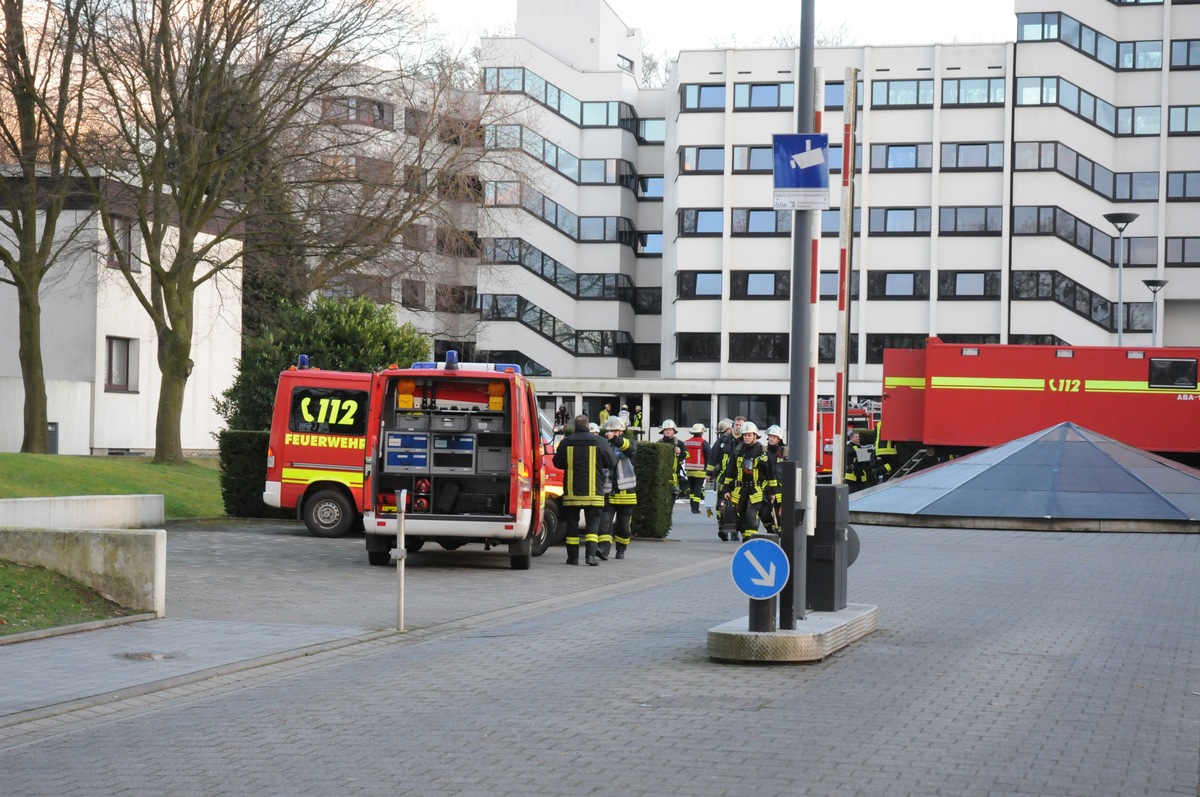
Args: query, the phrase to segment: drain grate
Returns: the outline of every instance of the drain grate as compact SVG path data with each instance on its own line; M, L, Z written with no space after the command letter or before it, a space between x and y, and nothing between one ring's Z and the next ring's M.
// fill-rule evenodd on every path
M180 658L182 654L174 653L148 652L129 652L118 655L119 658L136 661L162 661Z

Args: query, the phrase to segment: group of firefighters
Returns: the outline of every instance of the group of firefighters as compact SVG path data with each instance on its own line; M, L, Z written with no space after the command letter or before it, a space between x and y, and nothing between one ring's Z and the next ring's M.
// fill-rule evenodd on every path
M771 534L780 532L782 497L779 464L788 458L783 430L774 424L765 431L765 444L757 426L740 416L718 422L716 442L710 444L704 436L708 429L701 422L691 426L689 439L682 439L673 420L663 421L661 442L671 445L674 453L671 488L676 496L688 495L692 514L701 514L707 485L714 485L719 538L724 541L740 541L757 534L761 523ZM601 425L590 423L586 415L576 416L574 432L558 444L553 463L565 472L561 519L566 528L567 564L579 565L579 549L582 541L585 564L595 566L615 551L615 559L624 559L630 540L632 511L637 502L634 466L637 446L624 435L629 423L620 415L608 415ZM847 438L846 481L852 491L882 479L872 468L870 475L857 454L860 449L859 432L851 430Z

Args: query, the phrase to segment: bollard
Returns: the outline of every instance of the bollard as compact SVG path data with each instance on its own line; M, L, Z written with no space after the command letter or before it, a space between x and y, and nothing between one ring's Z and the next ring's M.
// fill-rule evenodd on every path
M752 632L774 632L778 630L777 618L778 614L778 598L777 594L768 598L760 599L751 598L749 602L748 623L748 630ZM743 539L743 541L762 537L778 543L780 539L780 535L765 533L759 533Z
M848 486L840 485L817 485L817 498L815 534L808 547L807 568L807 605L810 610L829 612L843 610L846 606L848 558L847 554L848 530Z

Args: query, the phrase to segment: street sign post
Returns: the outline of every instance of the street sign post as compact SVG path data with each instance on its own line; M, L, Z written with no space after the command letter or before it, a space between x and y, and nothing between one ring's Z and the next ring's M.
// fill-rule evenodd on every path
M731 571L734 582L740 591L751 599L764 600L777 596L788 581L790 573L788 559L782 547L772 540L765 538L754 538L743 543L734 554L731 563Z
M828 136L824 134L775 134L773 140L774 209L779 210L824 210L830 208L828 154Z

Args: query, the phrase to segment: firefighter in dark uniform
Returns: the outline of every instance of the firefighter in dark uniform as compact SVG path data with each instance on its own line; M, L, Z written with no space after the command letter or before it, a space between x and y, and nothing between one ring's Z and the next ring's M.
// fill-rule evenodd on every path
M589 420L584 414L575 418L575 433L560 441L553 458L554 465L564 471L564 488L560 520L566 530L567 565L579 565L579 514L583 513L585 524L585 563L592 566L600 564L596 552L599 539L599 525L605 501L602 479L603 469L615 470L615 458L609 445L599 436L589 431Z
M630 542L632 513L637 502L636 485L627 489L620 489L616 481L618 467L614 467L613 488L607 497L607 504L603 517L597 552L598 559L607 560L615 538L615 559L623 559ZM613 416L605 423L602 431L608 442L619 465L622 458L628 459L630 464L636 463L636 446L624 436L625 426L619 416Z
M672 446L674 454L674 460L672 464L672 471L670 482L674 499L680 495L682 490L679 480L679 472L686 455L686 451L683 445L683 441L677 436L677 428L673 420L664 421L661 428L662 436L659 442L666 443Z
M717 425L718 436L716 441L711 447L707 474L712 479L714 488L720 497L721 489L720 480L723 474L728 458L733 452L738 442L732 430L733 426L733 420L724 417ZM719 497L717 506L718 536L723 541L737 538L735 534L729 534L734 524L726 522L728 512L723 498Z
M860 433L856 430L851 429L848 434L845 452L845 480L850 492L855 492L866 487L868 482L866 463L859 461L859 452L862 448Z
M774 532L778 534L778 517L782 502L781 469L778 464L787 460L785 437L781 426L773 425L767 429L767 451L772 463L775 476L775 480L772 486L772 501L776 522Z
M695 423L691 429L691 437L684 441L685 453L684 469L687 479L690 496L691 512L695 514L700 514L707 471L710 455L710 446L703 436L706 429L702 423Z
M876 463L875 479L876 483L881 483L889 479L894 469L898 455L894 442L885 439L882 434L884 422L880 421L876 428L876 441L874 451Z
M722 478L723 491L725 500L731 502L737 513L737 528L743 541L758 532L760 517L769 528L774 525L771 509L771 486L776 481L772 461L765 448L758 439L757 425L746 421L741 428L742 439L729 459Z

